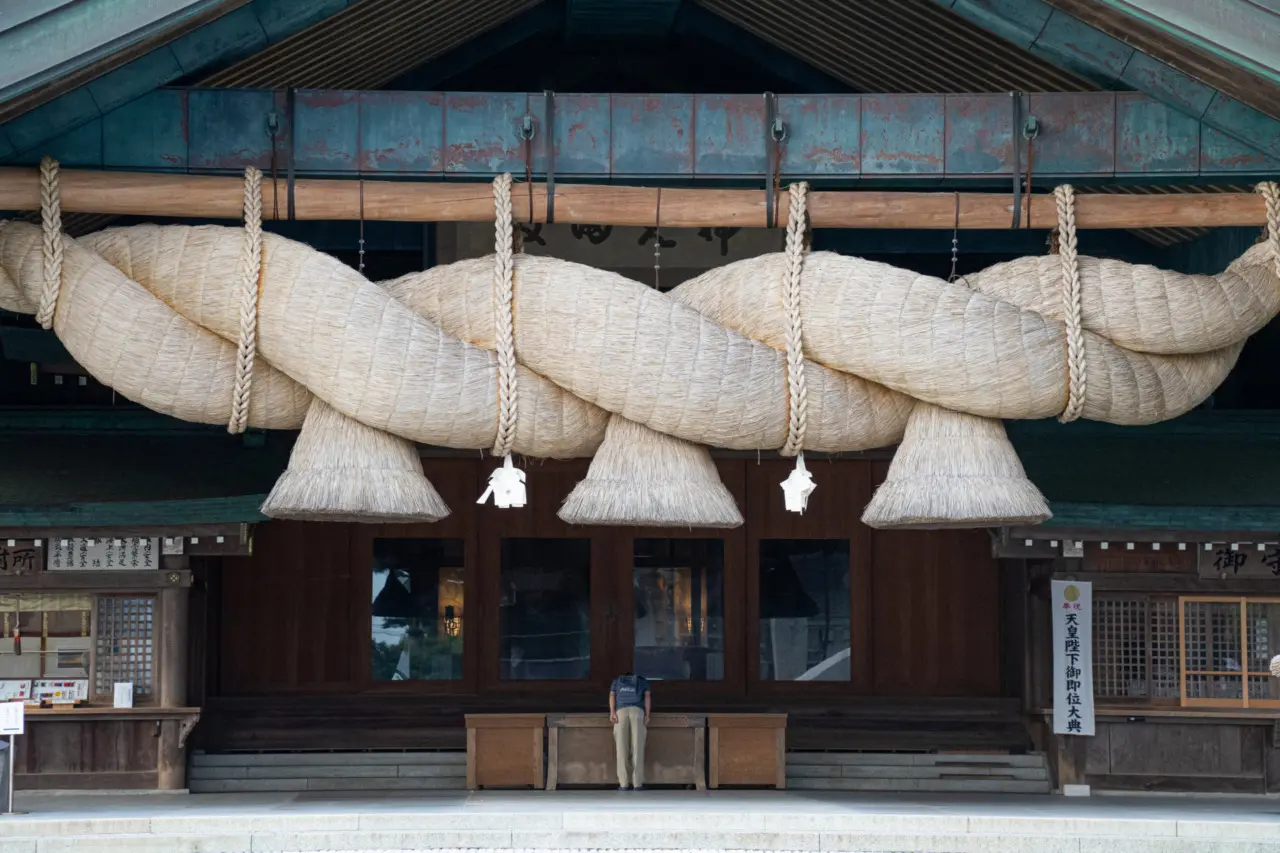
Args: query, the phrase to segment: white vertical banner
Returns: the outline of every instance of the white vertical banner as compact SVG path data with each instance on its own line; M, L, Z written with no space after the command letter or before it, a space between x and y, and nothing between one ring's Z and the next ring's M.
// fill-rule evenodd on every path
M1090 583L1053 580L1051 584L1053 619L1054 734L1095 735L1092 659L1092 592Z

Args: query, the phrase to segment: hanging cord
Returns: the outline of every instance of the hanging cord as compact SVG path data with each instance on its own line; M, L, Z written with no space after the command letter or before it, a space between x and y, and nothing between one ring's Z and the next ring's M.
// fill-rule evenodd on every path
M1266 238L1271 248L1273 263L1277 276L1280 276L1280 183L1274 182L1262 182L1255 187L1256 191L1263 196L1266 206Z
M513 302L514 298L513 224L511 194L512 176L507 173L496 178L493 183L495 210L495 255L493 277L493 294L495 318L495 342L498 358L499 400L499 420L493 455L500 457L509 456L514 441L518 402L517 369L514 342Z
M41 211L43 266L44 280L36 318L42 328L47 330L53 328L62 281L63 250L59 178L59 163L46 155L40 163L41 195Z
M261 283L262 253L262 200L261 189L262 173L257 168L249 167L245 170L243 197L244 236L239 264L241 295L236 369L228 431L233 434L243 433L247 428L258 331L258 311Z
M358 263L357 270L363 274L365 267L365 221L364 198L364 188L362 177L359 181L359 202L358 245Z
M789 215L787 228L782 296L785 324L785 336L789 398L788 435L780 454L787 457L802 454L807 423L807 388L804 375L803 334L801 304L801 280L806 253L807 211L807 182L800 182L789 185Z
M953 238L951 242L951 267L948 282L954 282L958 277L958 233L960 221L960 195L957 191L955 194L955 205L953 231Z
M660 259L662 238L661 233L661 206L662 190L659 186L657 190L657 196L655 214L654 257L654 286L655 290L661 290L660 281Z
M1064 423L1072 422L1082 415L1086 397L1086 381L1085 342L1082 321L1081 288L1078 259L1078 246L1074 205L1074 188L1068 184L1055 188L1055 198L1058 217L1059 253L1062 273L1064 316L1067 338L1068 400L1060 419Z
M1027 146L1026 150L1027 158L1025 178L1025 192L1023 198L1025 208L1026 228L1031 230L1032 194L1032 182L1034 147L1035 133L1025 134L1027 139Z

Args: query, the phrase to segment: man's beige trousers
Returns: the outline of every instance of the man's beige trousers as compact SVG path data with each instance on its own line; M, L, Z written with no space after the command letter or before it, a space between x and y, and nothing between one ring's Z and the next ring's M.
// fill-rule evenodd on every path
M614 726L614 732L618 781L620 787L642 787L644 783L644 757L646 734L643 709L638 707L624 707L616 710L618 721Z

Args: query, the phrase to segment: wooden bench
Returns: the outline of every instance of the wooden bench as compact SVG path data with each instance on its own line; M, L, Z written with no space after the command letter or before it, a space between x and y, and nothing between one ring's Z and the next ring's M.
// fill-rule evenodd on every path
M784 789L786 784L786 714L713 714L707 716L707 724L710 731L710 787L714 789L723 786L766 786Z
M545 714L483 714L479 715L466 715L467 743L466 785L468 789L489 788L543 788L543 769Z
M547 790L556 790L559 785L617 786L616 753L612 724L606 713L590 714L559 714L547 716L548 742ZM705 757L705 715L652 713L647 732L644 761L646 785L693 785L700 791L706 788Z

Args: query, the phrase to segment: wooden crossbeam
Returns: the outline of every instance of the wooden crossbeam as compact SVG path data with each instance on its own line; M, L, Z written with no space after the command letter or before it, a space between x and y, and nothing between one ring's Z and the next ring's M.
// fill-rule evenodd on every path
M767 227L764 190L638 187L557 183L554 202L555 221L563 223L680 227ZM308 179L294 184L294 218L300 220L491 221L495 212L489 183L439 183ZM63 170L60 176L61 207L64 212L139 216L238 219L242 214L242 181L239 177ZM853 191L811 191L808 206L813 228L947 229L1000 229L1012 227L1013 200L1010 193ZM1265 225L1265 205L1260 195L1245 193L1209 193L1121 195L1079 193L1075 199L1078 228L1109 229L1257 226ZM36 210L39 206L39 177L35 169L0 168L0 210ZM545 222L547 205L545 184L518 184L511 191L515 218L523 222ZM1052 194L1036 194L1024 203L1023 228L1053 228L1058 218ZM267 219L288 219L288 185L266 178L263 183L263 216ZM786 191L779 193L776 223L787 222Z

